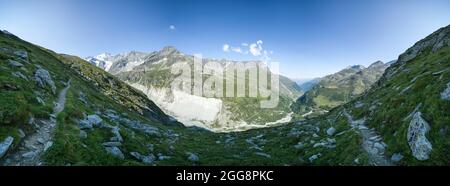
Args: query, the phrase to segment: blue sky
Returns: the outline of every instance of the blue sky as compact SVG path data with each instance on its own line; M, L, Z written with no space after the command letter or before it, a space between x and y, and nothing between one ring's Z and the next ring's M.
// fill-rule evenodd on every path
M0 29L5 29L26 40L58 52L76 55L83 57L95 55L104 52L115 54L134 50L148 52L158 50L167 45L174 45L181 51L189 54L200 53L205 57L241 60L268 59L280 62L280 73L295 78L310 78L323 76L337 71L350 65L358 64L367 65L377 60L388 61L394 59L413 44L439 28L450 24L450 0L429 0L425 1L413 0L311 0L307 1L231 0L168 0L161 1L143 0L95 0L0 0Z

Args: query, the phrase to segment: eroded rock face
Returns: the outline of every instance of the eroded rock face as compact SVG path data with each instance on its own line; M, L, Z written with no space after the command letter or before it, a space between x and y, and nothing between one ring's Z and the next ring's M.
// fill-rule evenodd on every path
M10 136L8 136L5 140L0 143L0 158L2 158L6 153L12 144L14 140L14 138Z
M407 136L407 140L413 155L416 159L421 160L425 160L429 159L429 154L431 153L432 149L432 144L427 140L426 135L430 129L430 127L428 123L422 118L421 113L422 112L416 112L413 116L409 126Z
M57 93L56 92L56 88L55 84L52 79L48 71L44 69L40 68L35 72L35 78L37 83L40 87L45 88L46 85L50 86L51 89L53 94Z

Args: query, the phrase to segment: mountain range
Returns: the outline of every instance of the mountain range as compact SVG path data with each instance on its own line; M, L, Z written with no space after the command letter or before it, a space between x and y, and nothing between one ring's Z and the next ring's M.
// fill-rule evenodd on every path
M280 104L272 110L256 110L255 105L262 98L243 99L211 98L200 96L177 100L176 95L169 85L177 76L167 72L167 68L180 63L190 64L192 56L181 53L171 46L152 53L132 52L115 56L104 54L85 60L75 56L60 54L25 41L6 31L0 32L0 165L53 165L68 166L91 165L386 165L448 165L450 161L448 154L450 147L449 125L450 115L450 25L438 30L416 43L399 56L396 62L388 64L376 62L368 67L353 66L323 78L295 102L301 94L299 87L287 78L280 77ZM275 125L269 123L285 117L294 110L296 115L315 110L324 111L315 117L292 117ZM211 120L205 120L210 113L197 113L192 111L207 112L214 110L201 107L220 103L220 111L226 110L230 115L214 115ZM242 129L235 121L263 126ZM196 117L183 117L186 110ZM191 122L202 122L202 124L184 124L185 119ZM217 60L203 59L201 64ZM225 105L236 109L223 109ZM229 123L221 123L221 117ZM248 115L256 115L253 119Z
M185 54L179 51L175 47L169 46L157 51L149 53L137 52L131 52L114 56L104 53L94 57L88 57L86 60L112 74L137 89L143 92L161 108L168 114L172 116L187 126L196 126L206 128L213 131L237 131L270 126L285 122L289 122L291 118L290 105L300 94L300 90L296 83L283 76L279 76L280 84L280 101L277 107L268 109L259 109L259 100L262 98L249 96L243 97L232 96L214 97L208 97L204 95L194 95L189 93L189 91L182 91L176 90L171 86L182 74L171 74L171 69L178 65L188 65L193 66L194 60L194 56ZM204 59L200 59L203 67L209 63L216 63L224 67L229 67L226 60ZM263 64L259 61L231 61L232 64L248 64L252 63L257 64ZM206 74L204 71L202 77L204 83L211 76L216 76L220 78L221 74ZM233 78L245 78L248 84L249 74L244 77L237 77L237 74ZM246 93L250 90L246 87ZM257 68L256 65L250 68ZM190 76L186 79L190 80ZM190 108L197 108L194 110Z
M377 61L368 66L367 68L361 65L356 65L348 67L338 72L316 80L316 83L292 105L292 109L303 116L309 116L327 112L331 109L348 102L364 92L366 90L370 88L382 75L384 71L389 65L379 61Z

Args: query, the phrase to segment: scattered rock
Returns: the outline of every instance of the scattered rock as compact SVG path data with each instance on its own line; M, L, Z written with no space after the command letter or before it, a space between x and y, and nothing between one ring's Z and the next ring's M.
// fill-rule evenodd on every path
M430 129L430 128L427 122L422 118L421 113L422 112L416 112L413 116L408 128L407 139L409 145L411 149L413 155L416 159L421 160L425 160L429 159L429 154L430 154L432 150L432 146L431 144L426 137L426 135Z
M79 99L82 103L87 104L88 103L87 100L86 95L82 92L80 90L79 95Z
M87 132L83 130L80 130L79 137L82 139L86 139L87 137Z
M83 120L79 121L79 125L80 129L91 129L95 126L100 126L103 120L97 115L89 115Z
M154 145L152 144L147 144L146 146L149 151L152 152L154 151Z
M267 158L271 158L271 155L267 154L268 153L259 152L255 152L256 155L261 156Z
M53 141L48 141L45 145L44 147L44 151L46 151L53 145Z
M10 136L7 137L7 138L3 140L0 144L0 158L2 158L6 153L12 144L14 140L14 138Z
M109 147L117 147L122 145L122 143L118 142L106 142L101 144L104 146Z
M354 108L362 108L364 105L364 103L360 101L357 101L354 106Z
M313 155L312 156L308 158L311 163L315 161L317 159L323 155L320 153Z
M111 131L114 135L114 137L110 137L112 138L109 140L114 141L122 142L123 140L123 139L119 131L120 131L120 128L116 126L111 128Z
M155 158L156 157L152 154L151 154L147 156L141 155L140 153L136 152L131 152L130 155L137 159L146 164L152 164L154 162Z
M402 160L404 156L400 153L394 153L391 157L391 161L396 162L398 162Z
M25 75L20 72L13 72L12 74L13 76L21 78L27 81L28 81L28 79Z
M336 129L333 127L329 127L331 128L327 129L326 133L328 133L326 134L330 136L334 135L335 131L336 133Z
M21 129L18 129L19 136L20 138L24 138L26 136L25 132Z
M36 97L37 102L41 104L41 105L45 105L45 103L43 99L39 97Z
M48 71L44 69L40 68L35 72L35 79L40 87L43 88L45 88L46 85L50 86L51 89L53 94L57 93L56 92L56 88L55 84L52 79Z
M9 64L10 65L14 67L15 67L19 68L25 66L23 64L14 60L8 60Z
M445 100L450 100L450 82L449 84L448 82L447 87L441 94L441 98Z
M295 146L294 144L294 148L299 149L300 149L304 148L305 144L302 142L298 142Z
M32 158L36 156L37 154L37 152L35 151L30 151L21 155L23 156L21 157L26 158Z
M138 121L132 121L127 119L123 119L122 123L126 125L126 126L134 129L145 133L149 135L156 136L161 136L161 134L158 128L151 126L147 124L143 124Z
M29 59L28 58L28 53L24 50L18 50L14 52L15 55L25 60Z
M163 160L171 159L171 156L166 156L160 153L158 153L158 160L162 161Z
M190 152L185 153L189 156L186 158L190 161L199 161L199 159L198 155L195 154Z
M107 152L109 154L120 159L124 159L124 155L121 150L117 147L105 147L105 149Z

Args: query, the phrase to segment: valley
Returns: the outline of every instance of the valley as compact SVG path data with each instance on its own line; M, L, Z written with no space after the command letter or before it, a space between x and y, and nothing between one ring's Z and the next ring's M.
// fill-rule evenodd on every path
M4 165L47 165L70 166L99 165L241 165L371 165L375 166L410 165L449 165L450 134L448 125L450 120L450 26L445 26L419 41L402 53L395 62L385 63L378 61L367 67L351 66L331 75L320 78L305 92L289 78L279 76L279 103L275 108L263 109L259 107L260 101L268 98L259 95L254 97L208 97L175 90L170 86L180 75L169 72L171 67L178 64L193 65L193 56L183 53L170 46L154 52L131 52L117 55L103 54L85 59L75 56L60 54L25 41L6 31L0 32L0 162ZM230 76L233 80L247 82L253 80L249 74L242 77ZM225 61L210 59L201 59L201 65L213 62L225 65ZM199 79L202 83L217 74L207 74ZM244 64L252 62L258 65L259 61L245 61ZM244 92L250 92L246 86Z

